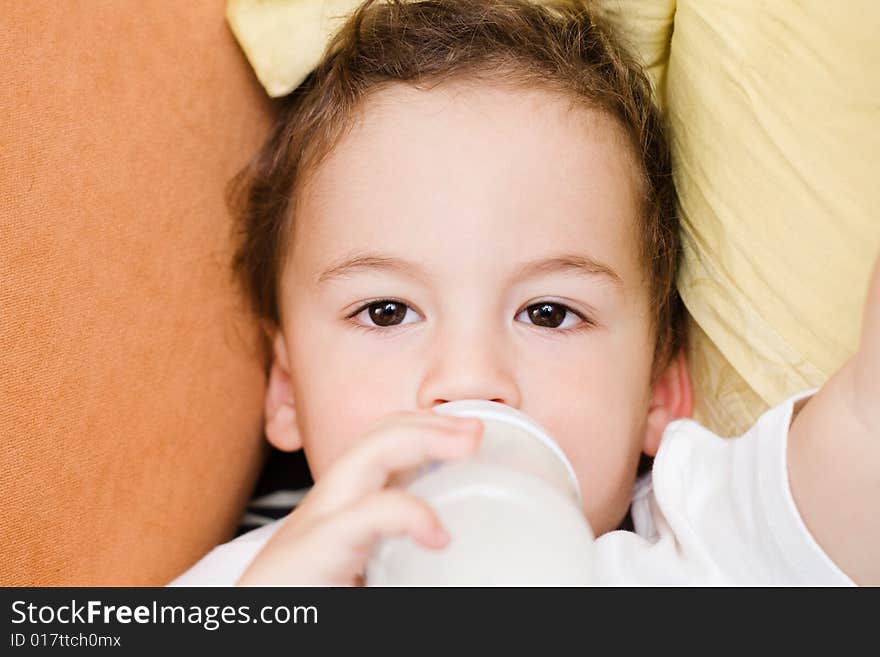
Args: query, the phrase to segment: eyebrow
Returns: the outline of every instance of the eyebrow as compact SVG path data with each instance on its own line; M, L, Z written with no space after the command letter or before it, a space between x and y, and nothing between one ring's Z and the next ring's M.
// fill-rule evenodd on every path
M610 266L584 254L563 254L548 258L532 261L524 264L513 276L513 281L519 281L541 275L560 273L570 273L582 275L606 277L616 285L622 286L623 282L621 276Z
M622 286L623 282L619 274L610 266L584 254L562 254L525 263L513 274L511 282L516 282L541 275L547 275L557 273L571 273L580 275L607 277L615 285ZM428 278L426 270L418 263L393 256L372 253L358 253L347 257L332 265L318 276L317 282L319 285L331 280L344 277L359 271L386 271L399 273L423 280Z

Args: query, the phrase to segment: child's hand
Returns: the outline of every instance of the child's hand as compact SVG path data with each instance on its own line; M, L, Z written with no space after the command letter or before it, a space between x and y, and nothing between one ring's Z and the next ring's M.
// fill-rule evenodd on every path
M334 463L313 487L296 510L290 514L244 572L236 585L296 585L345 586L362 584L362 573L375 543L382 537L406 534L423 546L438 549L446 545L449 538L431 507L413 494L385 487L393 474L437 460L452 460L474 454L482 432L482 423L477 419L452 417L425 411L392 414L379 421L349 450Z

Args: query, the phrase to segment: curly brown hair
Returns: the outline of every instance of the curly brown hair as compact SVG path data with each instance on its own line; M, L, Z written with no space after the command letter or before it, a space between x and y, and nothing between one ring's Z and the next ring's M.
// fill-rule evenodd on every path
M584 2L530 2L526 0L385 0L368 0L358 7L329 43L321 62L284 101L274 129L256 157L232 182L230 198L237 221L233 271L258 318L269 333L280 326L279 282L295 230L296 192L354 122L360 103L368 95L396 82L428 87L447 80L465 78L560 92L585 107L603 112L617 121L628 138L643 184L639 255L650 290L650 305L656 340L652 381L662 370L684 342L684 312L675 283L681 248L670 157L661 115L653 100L651 86L639 62L617 42L608 26Z

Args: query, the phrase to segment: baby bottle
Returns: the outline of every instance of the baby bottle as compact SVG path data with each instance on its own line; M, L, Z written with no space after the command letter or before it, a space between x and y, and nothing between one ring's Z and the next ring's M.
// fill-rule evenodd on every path
M581 586L591 584L593 533L582 511L579 483L570 464L554 440L530 417L504 404L480 400L460 400L438 405L433 411L443 414L479 418L485 427L478 454L462 461L433 463L404 478L404 488L427 501L433 507L452 540L440 551L421 547L408 537L391 537L379 542L366 567L367 586L555 586Z

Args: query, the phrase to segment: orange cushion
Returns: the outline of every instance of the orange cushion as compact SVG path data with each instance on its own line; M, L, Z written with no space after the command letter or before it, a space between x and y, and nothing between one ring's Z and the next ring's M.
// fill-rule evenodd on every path
M2 440L0 527L0 585L154 585L166 583L217 543L231 537L264 457L261 424L266 350L228 274L230 219L223 198L225 182L245 163L265 134L273 111L225 25L223 3L101 3L99 19L87 6L36 0L4 6L4 38L0 40L0 97L5 99L0 136L0 429Z

